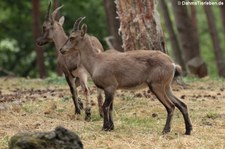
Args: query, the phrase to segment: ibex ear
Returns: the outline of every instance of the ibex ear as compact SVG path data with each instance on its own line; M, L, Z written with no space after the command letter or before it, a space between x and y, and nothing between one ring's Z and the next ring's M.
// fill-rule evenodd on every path
M87 32L87 25L85 24L83 24L81 28L81 36L84 37L84 36Z
M63 26L65 18L63 15L61 18L60 16L59 23L62 27Z
M85 24L83 24L81 28L81 36L84 37L84 36L87 32L87 25Z

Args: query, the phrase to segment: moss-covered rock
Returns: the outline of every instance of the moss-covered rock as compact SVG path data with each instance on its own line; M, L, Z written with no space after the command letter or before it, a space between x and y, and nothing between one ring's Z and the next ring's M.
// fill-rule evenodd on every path
M78 135L75 134L75 133L68 130L60 126L58 127L56 127L54 131L46 132L25 133L21 133L17 134L10 139L9 144L9 149L83 149L83 145Z

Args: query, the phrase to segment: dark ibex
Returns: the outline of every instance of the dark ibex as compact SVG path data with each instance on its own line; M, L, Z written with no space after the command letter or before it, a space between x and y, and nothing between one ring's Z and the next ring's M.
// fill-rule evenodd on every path
M62 16L57 22L56 18L55 20L57 12L63 7L61 6L54 10L50 16L50 12L51 2L48 7L48 11L45 20L43 24L43 31L42 36L37 39L37 44L40 46L44 45L48 43L54 42L58 54L57 61L57 62L61 69L65 75L66 80L70 88L75 107L75 114L79 114L81 113L80 108L78 101L76 86L80 85L85 92L86 100L86 106L85 110L86 114L85 119L89 121L91 113L91 108L89 98L88 99L89 94L89 90L87 86L87 79L88 75L87 72L83 66L81 65L78 66L79 58L78 52L74 52L71 54L62 55L59 51L60 47L61 48L68 38L64 31L63 27L62 26L64 22L64 17ZM103 48L101 44L97 38L94 37L90 39L92 43L98 50L98 52L103 51ZM100 116L102 113L102 97L101 92L98 88L98 101ZM79 18L76 22L74 27L76 28L84 18ZM74 81L74 76L76 79L75 83ZM76 81L76 85L75 84Z
M63 54L68 54L75 51L79 51L81 64L83 65L90 74L95 85L100 88L104 90L105 96L105 100L103 105L104 121L103 126L103 130L108 131L113 130L114 126L112 116L114 94L117 89L136 88L134 87L147 86L154 93L157 98L165 107L167 111L167 117L165 126L162 133L166 133L170 132L171 126L171 121L174 112L175 106L180 110L183 116L185 122L186 130L185 134L189 135L191 134L192 126L190 118L189 119L188 109L185 103L178 99L172 92L171 87L171 83L174 77L180 73L181 68L173 62L169 56L159 51L147 50L137 50L129 52L123 53L98 53L90 40L92 37L86 34L87 30L87 26L84 24L80 30L75 30L70 34L69 38L65 44L60 51Z

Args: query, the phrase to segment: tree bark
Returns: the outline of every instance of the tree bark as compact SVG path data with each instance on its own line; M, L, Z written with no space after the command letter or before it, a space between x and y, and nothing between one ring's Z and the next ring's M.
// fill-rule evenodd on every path
M137 50L141 49L150 50L159 50L165 53L167 53L167 51L165 45L164 37L160 23L160 20L156 10L154 0L116 0L117 10L118 15L120 20L120 29L119 29L122 34L123 45L124 51Z
M178 5L178 2L186 1L184 0L171 0L172 5L174 13L176 25L180 41L182 50L183 52L183 56L185 64L188 64L188 62L196 58L201 59L201 61L203 61L200 54L200 51L198 39L198 36L195 32L194 34L195 30L194 27L192 25L192 21L188 13L187 6L185 5ZM204 72L206 72L203 76L203 74L198 74L199 71L190 71L193 69L189 69L189 72L196 75L200 77L207 76L207 67L203 67L206 69ZM206 65L204 61L203 64L203 65L199 66L199 69L202 69L201 66Z
M215 19L214 15L210 6L208 5L204 5L204 9L206 14L209 28L214 48L214 52L216 60L218 71L219 76L224 77L225 79L225 62L222 51L220 44L218 33L216 28ZM205 0L208 1L210 0Z
M33 22L33 30L34 44L36 40L40 35L41 31L40 30L40 10L39 8L40 4L39 0L32 0L32 6ZM38 71L40 79L41 78L45 78L46 76L46 71L44 63L44 50L40 47L35 44L36 56L37 54L36 60L36 64Z
M223 5L220 5L220 9L222 22L223 26L224 34L225 36L225 0L219 0L219 2L223 2Z
M199 45L196 41L197 41L196 38L193 33L193 28L191 23L191 19L188 14L187 6L183 5L178 5L178 0L171 0L172 5L174 13L175 19L176 24L180 39L181 44L183 51L185 63L186 63L193 58L197 56L199 57L200 56Z
M194 5L190 5L191 13L191 22L193 30L193 33L192 31L194 38L195 36L196 48L197 46L200 52L199 39L198 32L197 21L196 10L196 6ZM192 1L194 0L189 0Z
M162 13L163 14L166 27L169 34L169 36L173 50L173 54L175 58L175 62L179 64L184 69L182 70L186 71L185 64L182 57L182 52L180 48L178 40L173 27L173 24L170 17L167 5L165 1L166 0L159 0L159 3Z
M119 31L119 27L120 23L118 17L118 15L116 13L116 5L113 0L104 0L104 6L107 18L108 28L110 35L113 37L112 42L112 47L117 50L119 51L123 51L122 44L122 39L118 32Z

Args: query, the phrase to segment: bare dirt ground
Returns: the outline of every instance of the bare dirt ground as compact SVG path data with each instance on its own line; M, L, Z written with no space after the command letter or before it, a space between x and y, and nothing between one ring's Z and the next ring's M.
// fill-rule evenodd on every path
M91 84L92 114L92 122L84 122L84 115L78 118L74 114L74 107L69 90L63 78L41 80L37 79L11 78L0 78L0 149L7 148L10 137L19 132L49 131L60 125L65 127L77 133L80 137L86 149L157 149L166 148L173 149L175 148L221 149L225 148L225 79L213 80L206 78L200 80L192 79L185 79L185 82L189 85L185 88L173 84L174 94L183 100L188 105L194 129L191 136L185 136L184 133L185 132L183 119L181 113L176 108L172 123L172 131L168 134L162 136L161 132L165 123L166 111L159 101L147 90L133 91L118 91L115 98L114 117L115 130L111 132L107 132L101 131L102 123L102 119L98 114L96 94L96 90ZM82 92L79 91L80 98L83 98Z

